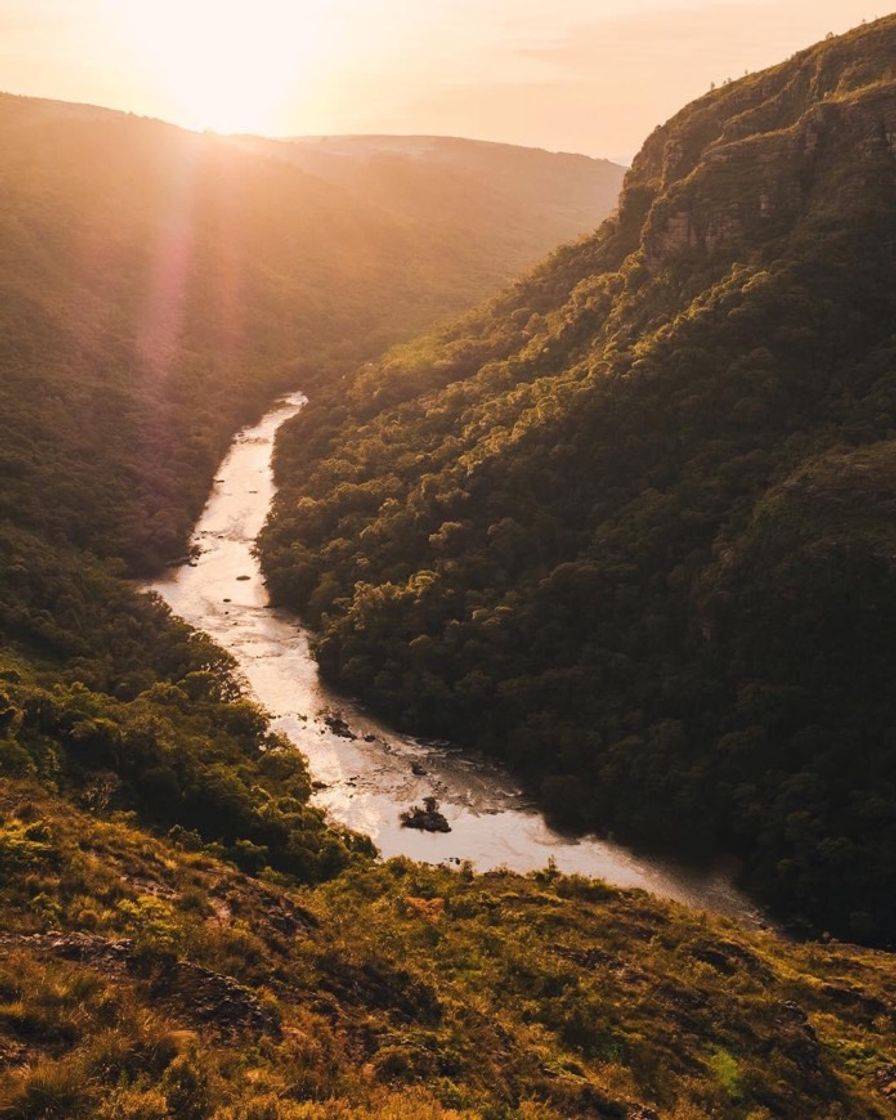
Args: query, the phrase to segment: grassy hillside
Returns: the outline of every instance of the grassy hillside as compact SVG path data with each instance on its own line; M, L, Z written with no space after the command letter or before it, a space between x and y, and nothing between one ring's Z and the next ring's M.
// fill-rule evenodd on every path
M288 888L275 878L249 879L182 832L163 840L147 835L131 815L61 803L33 783L4 781L0 785L0 1114L13 1120L367 1120L559 1120L570 1116L608 1120L727 1118L882 1118L890 1114L896 1083L896 1042L892 1014L896 985L887 955L832 944L801 947L591 882L545 873L524 878L498 873L482 878L395 861L380 867L362 861L321 888Z
M795 924L888 944L896 937L896 708L890 680L896 625L892 477L896 464L896 287L896 219L896 18L889 17L709 94L652 133L627 178L619 212L586 242L565 249L486 308L434 336L398 350L317 400L293 425L279 452L280 502L264 540L264 560L274 594L320 626L319 659L328 676L405 726L487 749L513 764L547 808L569 825L611 829L631 841L699 854L722 850L741 856L747 885Z

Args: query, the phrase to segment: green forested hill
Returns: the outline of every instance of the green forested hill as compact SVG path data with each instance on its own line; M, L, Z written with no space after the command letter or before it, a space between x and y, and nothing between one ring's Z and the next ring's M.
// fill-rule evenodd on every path
M791 920L879 942L896 939L896 696L890 679L896 653L896 581L893 483L896 471L896 18L889 17L703 97L651 134L627 178L619 212L586 242L565 249L486 308L438 334L395 352L316 400L284 436L278 458L282 497L264 540L264 559L273 593L320 625L319 660L330 677L410 728L486 748L511 762L555 815L576 826L602 828L647 845L739 854L747 884Z
M465 237L457 236L456 217L423 221L403 212L401 192L387 205L386 188L374 199L223 139L119 113L0 95L0 427L5 485L0 515L44 534L127 561L134 570L151 571L182 552L188 529L206 497L212 473L236 427L261 409L278 390L317 380L478 301L535 258L534 246L524 261L514 240L520 214L501 217L484 191L465 208ZM541 152L539 183L556 160L554 187L559 203L582 192L582 168ZM444 169L422 157L416 161L415 196L443 198ZM573 230L550 211L527 213L537 241L585 232L590 221ZM615 199L595 197L594 220L609 211Z

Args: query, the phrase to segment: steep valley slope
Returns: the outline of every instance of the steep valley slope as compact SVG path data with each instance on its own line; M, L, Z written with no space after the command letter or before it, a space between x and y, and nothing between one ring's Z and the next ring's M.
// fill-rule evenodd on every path
M890 678L896 650L896 582L894 525L896 350L896 19L889 17L706 95L651 134L627 177L619 211L590 240L565 248L491 304L433 336L399 349L318 398L282 439L278 463L282 494L262 547L273 594L320 626L318 657L327 676L404 726L492 751L517 768L546 808L573 827L610 829L630 841L692 854L734 853L743 861L745 884L795 925L886 944L896 939L896 701Z
M536 242L522 251L516 241L518 212L503 221L484 188L468 199L462 230L455 215L440 222L433 203L426 222L405 210L409 194L381 189L375 198L212 134L194 134L160 122L89 107L0 95L1 184L0 423L4 476L14 481L2 494L3 519L125 561L131 570L151 573L180 554L225 448L238 426L259 414L278 391L314 384L496 291L540 254L540 243L582 234L612 208L623 170L599 161L534 153L530 171L524 157L516 193L524 197L527 173L540 185L549 166L559 215L548 207L528 213ZM416 162L415 197L442 199L444 171L423 155ZM52 522L41 524L40 495L49 488L61 495ZM596 204L588 221L579 202L591 185ZM574 229L567 203L584 224Z

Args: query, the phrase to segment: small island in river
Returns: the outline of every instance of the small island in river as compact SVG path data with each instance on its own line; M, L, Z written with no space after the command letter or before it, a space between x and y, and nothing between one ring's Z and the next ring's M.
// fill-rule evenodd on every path
M416 806L401 814L400 819L403 827L432 832L451 833L451 827L439 807L439 803L435 797L426 797L424 801L423 808Z

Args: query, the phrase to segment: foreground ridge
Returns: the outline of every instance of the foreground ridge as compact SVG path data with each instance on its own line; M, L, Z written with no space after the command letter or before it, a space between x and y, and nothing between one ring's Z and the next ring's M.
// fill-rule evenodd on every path
M549 871L524 877L498 872L481 877L397 861L382 866L363 861L325 886L311 889L257 882L206 851L147 834L129 815L83 812L25 782L0 785L0 858L5 875L0 896L0 1106L9 1117L204 1116L285 1120L339 1116L464 1118L487 1115L555 1120L568 1116L646 1120L661 1116L885 1116L896 1089L896 1043L892 1020L896 984L888 955L832 943L799 947L771 933L747 932L729 921Z

